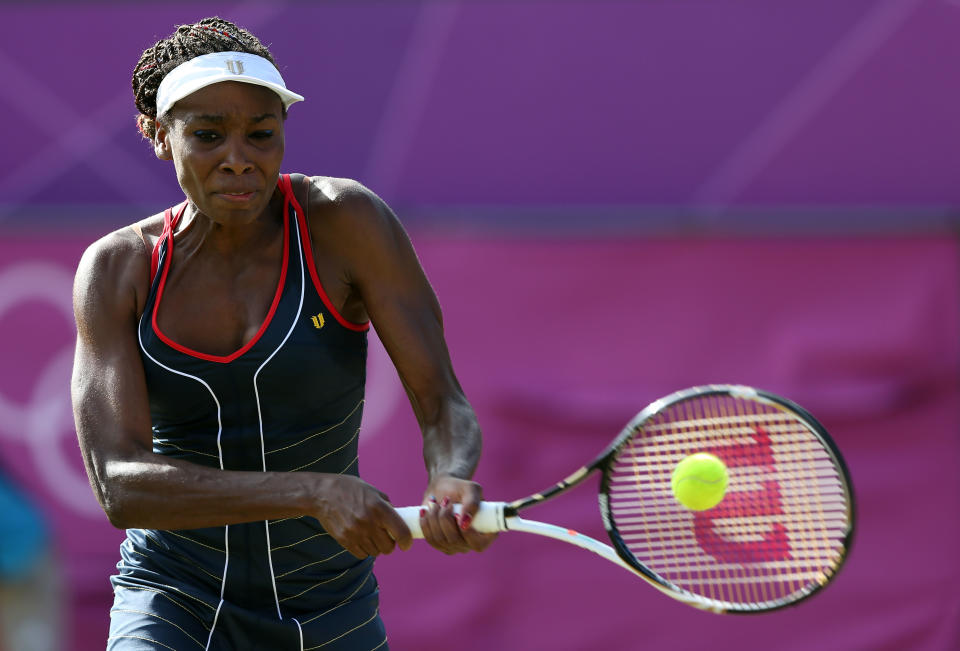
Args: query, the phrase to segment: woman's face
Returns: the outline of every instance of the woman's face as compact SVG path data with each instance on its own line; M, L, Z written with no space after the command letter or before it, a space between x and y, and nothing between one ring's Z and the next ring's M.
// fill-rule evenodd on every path
M204 214L216 222L224 224L249 223L264 213L276 187L284 152L283 107L279 96L269 89L256 85L238 82L220 82L201 89L178 101L158 126L154 149L159 158L173 161L179 182L188 199Z

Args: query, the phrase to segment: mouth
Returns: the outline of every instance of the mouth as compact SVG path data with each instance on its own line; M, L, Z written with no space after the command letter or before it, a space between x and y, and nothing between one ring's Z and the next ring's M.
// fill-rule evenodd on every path
M229 202L237 203L241 203L251 200L256 193L256 191L241 192L230 191L232 192L221 192L215 193L217 197Z

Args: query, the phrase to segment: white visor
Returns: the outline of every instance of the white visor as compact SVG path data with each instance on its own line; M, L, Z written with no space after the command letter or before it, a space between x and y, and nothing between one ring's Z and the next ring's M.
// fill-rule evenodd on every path
M160 83L157 93L157 116L163 116L176 102L190 94L212 84L227 81L233 81L259 85L273 90L281 99L285 109L296 102L304 100L304 96L288 91L278 69L266 59L257 55L247 53L230 51L201 55L178 66L168 73Z

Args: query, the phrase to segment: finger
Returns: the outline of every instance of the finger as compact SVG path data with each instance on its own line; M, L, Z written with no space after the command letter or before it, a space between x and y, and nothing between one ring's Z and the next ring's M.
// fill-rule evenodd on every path
M392 541L404 551L408 550L413 545L413 538L409 528L396 511L391 509L391 513L386 516L384 526L385 531Z
M465 539L463 537L458 519L454 516L454 508L447 497L441 503L438 515L438 522L441 536L445 546L453 553L463 552L469 549Z
M445 520L452 519L452 509L442 506L433 500L426 508L425 513L421 520L421 524L424 532L424 537L430 545L446 554L456 554L456 549L452 547L451 542L448 537L449 531L455 528L444 524ZM444 508L448 509L444 515ZM445 503L449 506L449 500Z
M463 536L470 550L475 551L484 551L497 537L498 533L481 533L471 529L463 532Z
M474 518L479 510L482 499L482 495L478 494L474 494L466 498L461 506L461 511L457 520L461 531L465 531L469 530Z
M483 500L483 494L481 486L474 482L467 485L470 489L463 491L460 501L463 511L468 513L474 516Z
M365 553L365 557L375 557L379 554L378 545L371 537L362 541L359 546L360 546L361 550Z
M438 508L435 503L428 503L420 509L420 524L424 539L432 546L436 546L436 542L438 535L437 529L436 514Z
M371 537L371 544L374 546L376 555L389 554L393 552L396 546L396 542L387 529L378 529Z
M474 514L465 509L458 515L457 522L461 531L466 532L471 529L471 525L473 521Z
M454 518L454 509L449 497L445 497L441 500L437 514L437 522L440 535L446 542L454 542L459 535L458 527Z
M355 544L348 545L343 545L344 547L350 554L359 559L362 560L368 557L369 555L362 547Z
M413 545L413 534L410 533L410 529L393 507L388 507L384 512L374 535L374 539L381 554L389 554L399 545L401 549L405 551Z

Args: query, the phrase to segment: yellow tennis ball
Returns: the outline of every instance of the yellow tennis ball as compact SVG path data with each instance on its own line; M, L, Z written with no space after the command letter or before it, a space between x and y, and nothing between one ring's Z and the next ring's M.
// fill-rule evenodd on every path
M727 469L722 460L713 454L700 452L687 456L677 465L672 474L671 487L674 495L681 504L689 509L697 511L707 510L719 504L725 494L729 479Z

